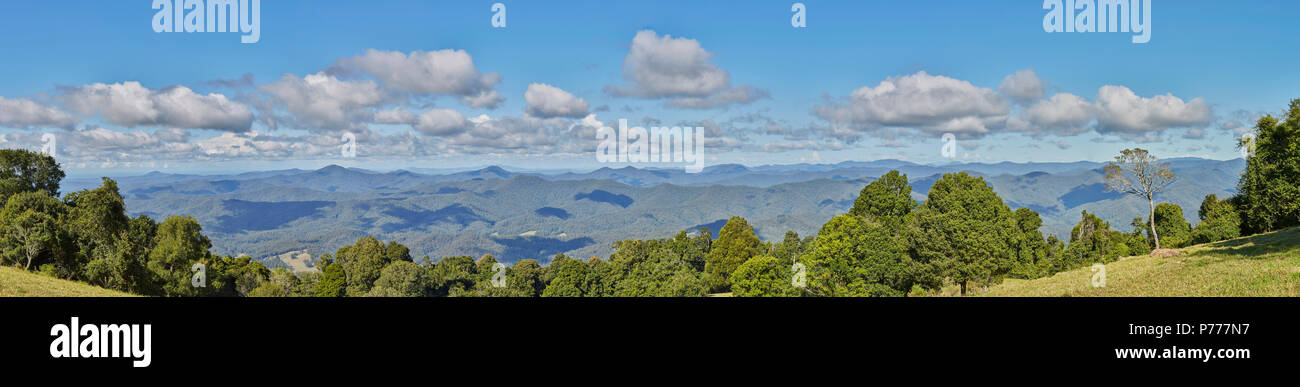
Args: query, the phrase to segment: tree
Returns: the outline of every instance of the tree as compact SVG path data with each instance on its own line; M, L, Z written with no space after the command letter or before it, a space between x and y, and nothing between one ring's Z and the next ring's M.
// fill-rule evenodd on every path
M770 256L763 256L750 259L741 265L732 275L732 284L733 295L737 297L794 297L800 295L800 291L793 286L792 279L791 265L778 258Z
M294 290L298 288L300 281L298 277L293 273L283 268L277 268L269 273L271 274L255 288L247 293L247 297L288 297L295 296Z
M316 265L321 268L322 275L313 294L317 297L343 297L346 293L346 275L343 270L342 266L332 262L328 254L322 257L323 264Z
M1050 261L1050 246L1039 230L1042 224L1042 220L1037 212L1027 208L1018 208L1013 214L1018 235L1013 241L1013 266L1008 274L1014 278L1028 279L1039 278L1052 273L1054 263Z
M128 221L127 229L114 238L111 245L98 247L84 269L86 281L97 286L143 295L159 295L158 280L148 268L148 257L153 248L158 225L153 219L145 215L140 215Z
M1155 249L1160 249L1160 241L1154 220L1156 211L1154 200L1155 195L1162 191L1165 186L1172 182L1175 176L1171 171L1168 163L1160 163L1158 158L1150 154L1145 149L1136 148L1122 150L1120 155L1115 157L1115 161L1109 163L1104 167L1105 173L1105 184L1109 190L1134 195L1147 200L1149 205L1149 228Z
M430 295L435 283L430 273L422 268L417 264L408 260L398 260L389 264L383 269L379 278L375 281L374 286L366 295L373 296L396 297L418 297Z
M807 266L807 289L814 294L828 296L847 296L898 297L906 295L913 285L912 262L906 251L906 244L900 239L895 237L892 229L878 221L849 214L842 214L833 218L823 226L806 254L797 260Z
M680 252L674 250L672 241L666 240L642 240L630 239L613 243L614 251L608 263L602 263L598 260L593 265L593 270L597 275L597 285L604 291L594 294L623 297L691 297L707 295L708 291L698 272L693 269Z
M60 224L60 220L66 217L68 206L40 190L35 192L21 192L9 197L4 209L0 213L0 260L15 266L30 270L43 264L52 263L59 267L60 277L67 277L74 272L70 265L71 238L65 233Z
M491 269L496 262L494 258L486 254L477 265L474 259L468 256L446 257L439 260L433 267L433 277L437 286L434 293L440 296L453 295L479 287L489 287L491 277L494 273ZM487 271L480 271L477 267L485 267Z
M142 257L129 255L141 253L130 249L129 245L115 246L115 241L128 228L130 219L126 215L124 202L118 191L116 182L104 177L101 187L91 190L83 190L66 195L64 200L70 207L66 229L74 237L76 245L75 266L83 268L88 272L76 274L88 280L91 275L88 271L93 269L102 281L111 278L116 285L109 285L109 287L126 285L125 271L139 261L143 261Z
M1254 153L1247 158L1247 166L1238 183L1238 197L1234 200L1240 213L1243 231L1247 234L1272 231L1300 224L1300 178L1300 110L1300 98L1290 101L1289 111L1280 119L1268 114L1258 120L1255 127ZM1242 142L1240 146L1250 146Z
M913 211L917 205L911 197L911 189L906 175L895 170L891 170L880 178L866 185L861 191L849 213L856 216L871 217L893 228L901 224L904 217Z
M1192 232L1192 243L1208 243L1235 238L1241 235L1241 221L1240 216L1234 205L1228 200L1218 200L1216 195L1210 194L1205 197L1198 211L1199 222Z
M1159 234L1165 236L1166 246L1170 248L1177 248L1185 246L1191 241L1191 226L1185 219L1181 207L1175 204L1169 203L1161 203L1156 206L1154 223Z
M545 284L542 280L543 270L537 260L531 259L525 259L517 262L511 267L507 274L507 287L525 297L536 297L540 295Z
M211 241L201 233L201 224L191 216L169 216L158 228L153 249L149 255L148 267L161 281L161 293L166 296L193 296L199 292L191 285L191 268L193 264L207 257Z
M754 233L753 229L743 217L734 216L729 219L720 232L718 239L712 243L705 263L706 281L711 291L724 292L730 289L730 275L742 264L747 260L758 255L764 251L762 243Z
M989 284L1007 272L1012 252L1011 247L1017 228L1008 207L984 180L962 172L946 174L933 185L925 202L917 211L913 227L909 228L909 236L918 262L932 266L937 272L960 286L963 296L967 293L968 282L979 281Z
M1070 242L1065 251L1065 256L1058 271L1063 271L1096 263L1109 262L1119 257L1129 255L1130 249L1127 243L1129 239L1123 232L1110 229L1109 224L1093 214L1088 213L1086 210L1082 212L1081 221L1072 228ZM1145 243L1146 238L1139 235L1139 239Z
M58 197L59 183L65 176L64 172L54 158L48 155L21 149L0 149L0 200L7 200L10 196L22 192L44 192L51 197Z
M383 243L372 237L361 237L355 244L342 247L334 254L335 264L341 264L346 275L347 291L348 296L358 297L366 295L380 275L383 269L397 257L389 252L399 252L405 248L395 248L391 245L386 247Z
M795 231L787 231L782 242L773 247L771 255L781 261L788 264L792 264L795 258L803 254L807 246Z
M594 274L587 264L561 255L551 261L548 272L550 278L541 294L542 297L583 297L589 293Z

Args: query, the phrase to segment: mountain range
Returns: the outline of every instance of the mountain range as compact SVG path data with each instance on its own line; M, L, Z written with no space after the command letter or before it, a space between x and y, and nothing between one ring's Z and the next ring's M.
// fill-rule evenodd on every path
M1113 229L1129 230L1133 217L1146 217L1147 205L1143 200L1105 190L1103 162L975 164L925 165L898 160L878 161L758 166L714 165L695 175L677 169L603 168L588 172L553 172L521 171L496 166L455 172L408 170L383 172L332 165L316 170L293 169L222 175L190 175L155 172L134 176L115 176L129 212L161 219L171 215L189 214L200 220L216 254L249 255L273 266L292 266L281 257L320 256L368 235L408 245L416 258L491 254L506 262L532 258L545 263L558 252L574 257L607 256L614 240L660 238L708 227L715 235L730 216L744 216L764 240L779 241L787 230L804 236L815 234L824 222L850 208L862 187L892 169L909 175L914 198L922 202L931 185L945 173L965 171L985 178L1011 208L1027 207L1039 212L1044 221L1043 232L1065 239L1084 209L1110 222ZM1177 177L1156 199L1180 205L1191 224L1197 223L1196 210L1206 194L1230 196L1245 165L1244 160L1166 159ZM99 178L66 178L64 192L99 186Z

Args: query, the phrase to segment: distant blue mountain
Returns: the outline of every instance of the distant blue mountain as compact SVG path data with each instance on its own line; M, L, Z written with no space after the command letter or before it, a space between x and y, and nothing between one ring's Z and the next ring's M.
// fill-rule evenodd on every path
M863 186L894 168L908 176L916 200L923 201L932 185L945 174L962 171L984 178L1010 207L1034 209L1044 220L1043 232L1065 238L1084 210L1096 214L1119 229L1147 211L1145 201L1105 190L1099 162L923 165L897 160L840 163L750 166L734 164L710 166L701 173L689 174L680 169L602 168L587 172L523 172L495 166L434 174L410 170L380 172L334 165L315 170L285 170L209 176L156 173L116 177L130 213L158 217L186 214L199 218L214 243L214 252L262 258L305 249L314 255L329 253L368 234L408 245L415 256L493 255L506 262L527 258L545 261L558 252L574 257L607 256L614 241L631 238L665 238L682 231L695 232L707 227L716 237L731 216L744 216L764 240L778 240L788 230L804 236L815 234L828 219L849 209ZM1168 161L1178 178L1156 199L1182 206L1189 222L1195 223L1196 209L1204 195L1230 196L1245 162L1241 160L1172 159ZM98 179L66 182L63 192L98 186Z

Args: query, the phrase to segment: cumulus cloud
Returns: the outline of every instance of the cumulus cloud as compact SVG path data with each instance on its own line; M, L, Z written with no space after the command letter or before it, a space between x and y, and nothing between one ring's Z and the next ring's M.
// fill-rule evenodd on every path
M1202 98L1195 98L1189 101L1185 101L1170 94L1160 95L1149 98L1140 97L1127 87L1108 85L1100 88L1096 102L1098 113L1097 131L1103 134L1116 134L1127 138L1161 132L1168 128L1181 127L1186 128L1207 126L1214 118L1210 107Z
M254 115L248 106L231 101L219 93L201 95L184 86L173 86L157 90L148 89L136 81L111 84L97 83L80 87L66 89L62 97L66 107L83 114L98 114L112 124L128 127L145 126L159 126L201 129L210 129L239 132L250 130Z
M34 128L71 128L78 120L70 114L59 109L41 104L27 99L8 99L0 96L0 127L25 129Z
M466 128L467 120L462 114L454 110L446 109L432 109L419 114L412 126L419 132L434 136L442 136L459 134Z
M1004 126L1010 111L1010 104L997 93L992 90L975 86L968 82L943 76L933 76L923 71L911 75L891 77L874 87L866 86L854 90L846 100L824 104L815 108L815 115L834 124L832 136L855 140L861 134L893 135L888 129L903 129L924 134L952 133L965 137L980 137Z
M1092 103L1081 97L1067 93L1054 94L1050 99L1038 101L1024 110L1021 114L1009 120L1008 126L1011 130L1026 132L1034 136L1049 134L1068 136L1080 134L1090 130L1090 125L1096 115L1096 108Z
M643 30L636 33L623 65L623 76L631 84L627 86L607 85L604 90L613 96L655 99L668 98L668 107L700 109L719 107L737 103L748 103L768 96L769 92L748 85L732 89L729 73L711 62L713 54L705 50L697 40L680 37L676 38L666 34L662 36L651 30Z
M1007 76L999 86L999 91L1008 97L1021 102L1027 102L1037 100L1045 96L1046 82L1039 78L1033 69L1024 69Z
M546 84L534 83L529 85L525 93L525 99L526 103L525 112L530 115L542 118L560 117L579 118L586 116L590 108L587 101L559 88Z
M261 90L269 95L289 112L298 123L306 129L332 131L356 129L373 119L374 113L370 108L378 105L385 101L385 96L377 85L371 81L353 81L341 80L334 76L323 73L318 73L301 77L290 74L284 74L279 81L260 86Z
M504 99L494 88L502 79L499 73L481 73L476 67L471 56L463 50L414 51L408 54L398 52L369 49L362 55L341 59L331 68L331 72L342 73L362 73L378 79L385 87L409 93L459 96L464 104L477 108L496 108Z

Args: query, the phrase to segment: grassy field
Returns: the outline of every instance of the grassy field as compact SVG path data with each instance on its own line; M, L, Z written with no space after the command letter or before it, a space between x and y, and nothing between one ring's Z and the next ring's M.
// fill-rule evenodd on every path
M9 267L0 267L0 297L128 297L133 295L126 293L105 289L83 283L54 278Z
M1262 297L1300 297L1300 227L1282 231L1208 244L1183 248L1181 256L1161 257L1141 256L1124 258L1106 265L1106 282L1104 287L1093 287L1091 283L1092 269L1087 267L1036 280L1008 280L979 294L983 296L1026 297L1126 296L1141 297L1226 296Z

